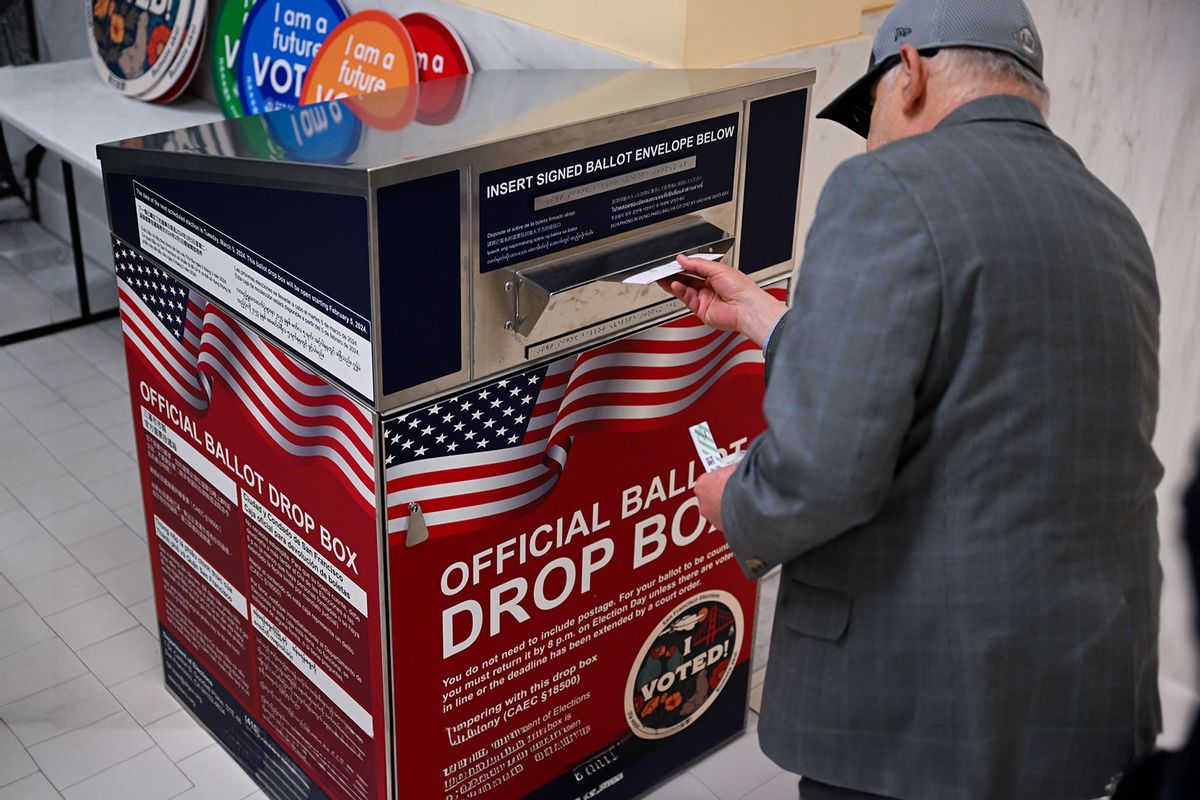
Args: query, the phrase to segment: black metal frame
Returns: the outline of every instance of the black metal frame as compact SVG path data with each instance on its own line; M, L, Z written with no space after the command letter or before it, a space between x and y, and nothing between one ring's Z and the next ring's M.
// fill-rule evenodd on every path
M1 193L0 197L17 196L23 196L17 179L12 166L4 136L2 126L0 126L0 181L7 185ZM26 19L27 44L31 63L37 63L39 55L33 0L24 0L24 8Z
M81 236L73 170L72 165L64 159L61 163L63 181L80 314L76 317L7 334L0 336L0 347L33 339L116 317L118 313L118 308L96 311L92 310L86 278L84 253ZM41 163L46 151L42 145L36 145L27 156L25 172L30 188L29 206L32 221L40 221L40 209L37 194L36 185ZM2 145L2 131L0 131L0 145Z
M0 197L19 196L23 197L18 180L12 167L2 126L0 126L0 183L5 184L0 190Z
M92 312L85 271L85 260L80 232L79 217L72 164L64 159L61 164L80 314L76 317L0 336L0 347L28 340L116 317L118 312L117 308ZM37 143L26 156L24 174L29 186L29 197L25 199L10 161L2 126L0 126L0 180L10 187L1 196L21 196L28 204L31 220L39 222L41 218L37 187L37 181L46 148ZM39 57L33 0L25 0L29 37L29 51L35 63Z

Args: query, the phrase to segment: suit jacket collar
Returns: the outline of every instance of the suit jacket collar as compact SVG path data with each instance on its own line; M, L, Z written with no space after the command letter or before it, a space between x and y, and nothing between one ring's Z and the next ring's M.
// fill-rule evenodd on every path
M1019 121L1033 124L1048 129L1045 119L1037 107L1031 102L1023 98L1012 95L997 94L978 98L963 104L946 116L936 127L940 127L984 120L995 121Z

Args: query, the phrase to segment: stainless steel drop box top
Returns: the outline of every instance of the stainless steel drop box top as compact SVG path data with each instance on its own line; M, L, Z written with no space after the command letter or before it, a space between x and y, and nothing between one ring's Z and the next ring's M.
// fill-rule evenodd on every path
M790 269L796 250L796 221L813 70L570 70L496 71L100 145L112 231L201 294L215 301L378 411L394 409L519 367L618 337L682 313L682 308L656 286L625 283L624 278L688 252L720 257L765 284Z

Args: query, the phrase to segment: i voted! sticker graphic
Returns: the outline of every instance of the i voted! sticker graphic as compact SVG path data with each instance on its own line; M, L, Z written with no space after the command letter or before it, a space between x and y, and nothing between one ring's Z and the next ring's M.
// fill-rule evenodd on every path
M310 66L320 52L327 37L347 16L339 0L261 0L251 11L245 23L238 60L239 92L243 111L249 115L296 107L301 101L301 92Z
M742 608L735 596L723 590L712 590L691 597L676 605L650 633L633 664L626 685L624 709L627 723L634 734L643 739L667 738L685 729L700 719L726 686L735 668L746 633Z

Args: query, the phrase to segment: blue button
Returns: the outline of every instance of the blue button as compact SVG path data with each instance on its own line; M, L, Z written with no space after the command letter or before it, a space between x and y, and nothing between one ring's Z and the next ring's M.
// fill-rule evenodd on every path
M301 90L310 64L329 34L347 15L339 0L261 0L252 9L245 23L237 70L243 111L249 115L296 107L300 103Z

